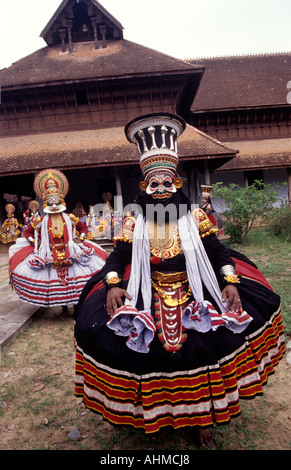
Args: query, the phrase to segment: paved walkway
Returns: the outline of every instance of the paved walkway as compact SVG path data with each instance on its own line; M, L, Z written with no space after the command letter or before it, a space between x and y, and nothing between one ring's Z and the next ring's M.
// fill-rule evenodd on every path
M20 300L15 292L11 288L9 283L8 262L8 246L4 245L0 243L0 297L1 301L0 316L0 352L2 347L6 345L9 341L29 324L40 309L40 307L29 304Z
M31 322L37 315L41 308L41 307L20 300L15 291L12 290L10 284L9 285L8 254L9 246L0 243L0 297L1 301L0 314L0 353L2 348L18 333L31 323ZM102 246L109 254L112 249L112 243L103 242Z

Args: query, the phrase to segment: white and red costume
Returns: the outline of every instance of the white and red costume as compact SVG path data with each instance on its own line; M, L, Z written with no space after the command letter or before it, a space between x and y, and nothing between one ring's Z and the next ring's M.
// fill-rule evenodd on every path
M44 170L35 179L34 188L37 194L41 193L44 200L44 217L38 217L34 218L24 232L24 238L18 240L16 244L10 247L9 253L10 275L11 284L21 300L47 307L75 304L78 302L80 294L87 281L103 267L107 256L105 251L97 245L89 241L84 241L88 230L87 226L72 214L68 215L64 212L65 208L63 197L67 190L67 184L66 177L57 170ZM75 241L76 231L81 234L80 238L81 244Z

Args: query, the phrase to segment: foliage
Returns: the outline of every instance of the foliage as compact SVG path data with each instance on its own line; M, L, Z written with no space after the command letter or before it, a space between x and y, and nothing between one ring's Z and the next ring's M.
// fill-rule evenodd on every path
M291 242L291 207L286 205L281 207L275 212L274 216L271 221L270 225L271 229L275 236L276 236L281 240L287 242Z
M223 201L225 205L225 209L223 213L225 231L230 237L231 242L242 244L251 229L258 220L263 220L269 217L271 213L275 210L274 204L279 201L278 194L277 185L272 186L264 184L263 181L257 180L245 189L236 184L231 184L227 187L220 182L213 185L212 191L213 199L219 199Z

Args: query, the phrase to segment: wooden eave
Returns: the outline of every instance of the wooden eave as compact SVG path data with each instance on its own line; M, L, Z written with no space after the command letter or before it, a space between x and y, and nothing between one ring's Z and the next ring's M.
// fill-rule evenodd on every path
M191 110L191 115L195 115L211 113L216 113L216 114L228 112L254 111L269 110L277 109L283 108L281 109L290 108L290 106L286 101L286 105L281 103L268 105L268 104L264 105L248 106L228 107L222 108L223 107L217 108L204 108L197 110Z
M2 92L8 91L19 90L23 90L31 88L38 88L51 87L63 85L69 85L83 83L89 83L93 81L98 82L112 81L127 80L138 78L149 78L162 77L189 76L197 75L201 75L201 71L197 70L174 70L170 71L152 72L139 73L125 74L117 76L109 76L95 77L94 81L92 77L75 79L55 80L44 82L29 83L25 83L17 85L5 86L1 87ZM198 77L199 81L197 84L197 81L193 87L194 88L198 87L202 76Z
M234 159L235 161L228 162L224 164L215 170L215 173L230 172L238 171L242 172L246 171L265 170L270 170L290 168L291 166L291 154L285 154L283 155L266 155L259 158L255 156L253 157L243 155L239 155Z
M281 168L291 168L291 138L278 138L276 139L267 139L258 141L254 140L236 142L236 145L239 149L239 154L234 158L217 169L216 172L250 171L255 170L269 170Z
M124 134L124 124L104 128L104 127L71 131L48 132L44 133L16 135L1 137L0 156L1 165L0 176L30 173L49 167L55 167L61 170L84 168L92 168L109 166L138 165L140 157L136 145L129 143ZM237 151L208 136L192 126L187 125L186 129L179 139L178 146L179 160L183 161L222 158L230 159L236 155Z

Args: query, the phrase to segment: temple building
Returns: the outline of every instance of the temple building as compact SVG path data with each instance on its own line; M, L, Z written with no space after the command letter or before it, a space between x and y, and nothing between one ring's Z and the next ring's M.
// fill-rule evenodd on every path
M239 150L235 158L230 160L217 169L211 177L212 184L217 181L232 182L246 186L258 178L268 184L276 182L288 182L288 188L282 188L281 194L291 201L291 97L291 53L284 53L192 60L192 64L205 66L205 72L196 96L191 107L190 123L209 135L221 141L226 145Z
M278 176L279 181L290 181L290 106L287 102L287 76L290 70L290 53L261 57L180 60L124 39L123 26L97 0L64 0L40 34L47 45L0 71L1 94L0 113L0 222L6 218L4 207L7 202L13 202L21 215L23 202L36 197L33 193L33 181L36 174L44 168L57 168L65 173L71 186L66 199L68 210L73 210L77 202L81 202L87 212L91 205L102 203L104 193L119 197L124 207L131 203L139 192L138 184L141 179L137 149L125 137L124 128L128 121L142 114L161 111L177 113L185 119L187 126L178 143L180 163L179 172L184 181L184 189L193 202L200 203L200 185L221 181L248 184L255 176L262 176L266 182Z

